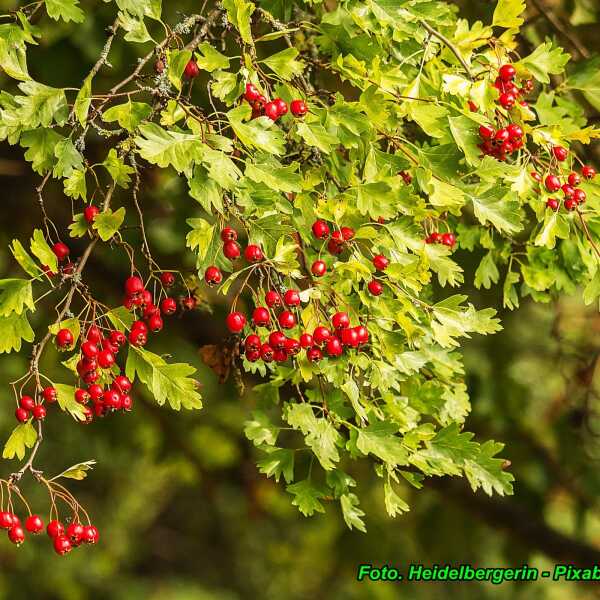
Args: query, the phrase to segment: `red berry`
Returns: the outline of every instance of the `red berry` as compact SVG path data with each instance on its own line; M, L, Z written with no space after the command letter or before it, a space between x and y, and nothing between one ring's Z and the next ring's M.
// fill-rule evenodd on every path
M294 99L290 104L290 109L292 114L296 117L301 117L307 114L308 110L308 107L305 101L301 99Z
M300 305L301 300L300 295L298 291L293 289L288 289L284 295L284 301L286 305L290 307L294 307Z
M171 272L162 272L160 276L160 279L163 286L167 287L171 287L174 285L175 281L175 275Z
M293 328L296 324L296 320L294 314L289 311L283 311L278 318L279 325L284 329L289 329Z
M113 386L121 392L125 393L131 390L132 384L129 378L123 375L120 375L115 378L113 382Z
M571 211L575 210L578 204L576 200L573 198L569 198L565 200L564 205L567 210Z
M498 100L502 107L506 109L509 109L513 107L516 101L516 98L514 94L510 92L505 92L500 95Z
M244 343L246 350L255 351L260 350L261 346L261 341L259 336L255 334L251 334L246 338Z
M383 285L378 281L374 279L369 282L367 287L368 287L369 292L374 296L380 296L383 291Z
M29 411L26 410L20 407L15 410L15 416L17 420L21 423L24 423L28 421L29 417Z
M223 246L223 252L226 257L231 260L234 260L240 257L240 247L238 243L234 241L226 241Z
M345 312L339 312L334 314L332 318L332 324L335 329L343 329L349 327L350 321L348 314Z
M531 176L535 181L540 182L542 181L542 178L540 174L534 171L535 172L531 172Z
M133 401L130 395L126 394L123 394L121 398L121 406L124 411L129 412L132 410L133 405Z
M45 406L40 404L36 405L35 405L32 411L32 415L34 419L39 420L44 420L46 416L47 412Z
M160 332L163 328L163 320L159 314L153 314L148 321L148 326L150 330L154 333Z
M251 82L246 83L244 97L248 102L254 102L259 99L260 93L256 87Z
M561 162L565 160L568 156L568 150L565 148L561 146L553 146L552 148L552 152L554 156L557 160Z
M11 512L5 511L0 511L0 528L8 530L13 526L13 516Z
M269 345L275 350L280 350L285 348L286 336L283 332L279 331L273 331L269 336Z
M254 362L258 361L261 355L260 350L261 349L255 350L246 349L245 351L245 355L246 359L250 362Z
M574 186L576 186L580 184L580 178L578 174L574 172L571 172L568 177L568 181L569 185Z
M264 105L264 112L267 117L273 121L276 121L280 116L278 108L276 102L269 102Z
M51 520L48 524L46 529L47 533L50 538L56 538L56 537L64 534L64 525L60 521L56 520Z
M471 100L469 100L468 103L469 110L472 112L477 112L478 110L478 106Z
M330 331L327 327L319 326L314 330L313 334L314 344L321 345L329 339L332 335Z
M199 75L200 70L196 61L191 58L186 65L183 74L186 79L192 79Z
M25 536L23 528L19 525L13 525L8 532L8 537L11 542L18 546L19 546L25 541Z
M355 328L347 328L342 330L341 335L341 341L344 346L357 347L359 343L358 333Z
M204 279L208 285L216 285L220 284L223 278L222 273L218 267L214 266L209 266L205 272Z
M99 208L97 206L92 205L85 207L85 208L83 212L84 216L84 218L89 224L93 223L93 222L95 218L100 212Z
M328 225L324 220L318 220L313 223L312 228L312 232L315 238L323 240L328 238L330 234L330 229Z
M80 404L85 405L89 401L90 395L88 391L80 388L79 388L75 390L74 397L76 401Z
M45 402L50 403L56 402L57 398L57 392L55 388L51 386L47 386L49 387L44 388L42 392L42 395L45 401Z
M28 532L33 533L31 534L36 534L42 531L44 527L41 517L35 514L32 514L26 519L25 526Z
M511 64L505 64L500 67L499 72L499 76L501 80L505 82L509 82L514 79L515 75L516 75L516 71L515 67Z
M343 349L342 344L340 340L337 336L333 336L328 340L326 344L325 349L327 353L330 357L335 357L339 356L343 353Z
M524 134L523 130L522 129L519 125L513 123L509 125L507 129L511 140L518 140L522 138Z
M94 343L89 341L85 341L85 342L81 344L81 351L83 355L87 358L93 358L98 356L99 352L98 347Z
M546 188L549 192L555 192L559 190L561 186L559 178L555 175L548 175L545 180L545 184Z
M266 343L262 345L260 350L261 358L263 361L268 363L272 361L274 352L272 347L268 344L266 344Z
M56 339L57 346L61 349L69 349L73 345L74 341L74 337L69 329L62 329L57 332Z
M561 187L563 193L566 198L569 198L573 196L575 190L572 185L567 184L563 184Z
M288 105L283 99L279 98L275 98L273 101L277 108L279 116L284 116L288 111Z
M225 227L221 232L220 236L222 241L225 242L232 241L236 241L238 237L237 231L232 228L229 227Z
M125 345L126 339L124 333L118 330L114 330L110 332L109 338L111 343L112 344L118 347Z
M327 270L327 266L325 262L320 260L316 260L318 261L314 261L311 267L311 273L316 277L321 277L325 274Z
M361 325L356 327L355 326L356 333L357 331L358 340L358 344L361 345L367 343L369 340L369 334L368 330L365 326Z
M302 348L308 348L312 346L313 344L313 336L307 333L302 333L299 341Z
M342 227L340 230L341 233L344 241L348 241L350 240L354 237L355 233L353 229L349 227Z
M124 288L126 295L131 297L140 294L144 291L144 284L141 278L135 276L131 276L125 280Z
M479 128L479 133L481 138L488 140L489 140L493 138L495 134L495 130L491 127L483 125L482 124Z
M226 320L226 324L228 328L231 332L236 334L241 332L246 324L246 318L244 314L238 311L234 311L227 315Z
M264 307L256 307L253 313L252 319L255 326L260 327L265 327L269 325L270 321L270 315L268 309Z
M189 296L184 297L182 301L182 302L184 309L188 310L192 310L196 308L197 302L195 297L191 295L187 295Z
M333 238L329 240L327 244L327 249L333 256L338 255L342 253L344 249L343 245L336 240L332 237ZM337 233L339 232L335 232L333 233Z
M298 340L291 338L287 338L285 344L285 351L288 356L296 356L301 350L301 346Z
M19 400L19 406L25 410L30 411L34 408L35 404L34 400L31 396L27 395L23 395Z
M104 406L108 408L112 408L116 409L120 407L120 394L117 390L113 389L109 389L104 392L103 397L103 402Z
M546 202L546 207L554 211L558 210L559 206L559 203L557 199L553 198L549 198Z
M100 385L94 384L88 387L87 391L93 402L97 402L99 400L103 397L104 390L103 389Z
M90 326L87 332L86 339L94 343L99 343L102 339L102 334L100 330L96 325L91 325L93 326Z
M383 255L376 255L373 259L372 261L375 268L379 271L385 271L385 270L389 265L389 259Z
M70 253L70 250L67 245L61 242L58 242L53 245L52 249L58 260L61 261L68 257Z
M255 263L261 261L264 257L263 253L260 247L256 245L251 244L246 247L244 254L246 260L251 263Z
M312 347L307 350L307 357L310 362L319 362L322 358L322 353L320 349L316 347Z
M79 523L70 523L66 530L66 537L68 538L72 545L77 546L82 542L83 538L84 531L84 527Z
M495 141L499 143L507 142L510 138L510 134L507 128L502 128L497 131L494 137Z
M581 188L576 188L573 193L573 199L578 203L584 203L586 200L587 196L584 190L580 189Z
M64 555L68 553L72 550L72 545L68 538L64 535L59 535L55 537L54 536L53 547L56 553L60 555Z
M596 171L593 166L587 165L582 168L582 174L584 178L589 180L593 179L596 175Z
M115 362L115 358L113 353L109 350L102 350L98 356L98 363L101 368L107 369L113 366Z
M147 342L147 333L142 330L137 329L133 329L128 336L129 343L133 346L140 347L144 346Z
M160 306L161 312L166 315L171 315L175 313L177 309L177 304L174 298L166 297L161 301Z
M442 235L442 244L448 246L448 247L452 247L455 245L456 241L456 237L453 233L447 232Z
M287 352L286 352L285 348L281 348L283 349L278 349L274 350L273 357L276 362L285 362L288 358Z
M267 306L271 308L281 306L282 302L281 297L279 293L273 290L268 290L265 295L265 302Z

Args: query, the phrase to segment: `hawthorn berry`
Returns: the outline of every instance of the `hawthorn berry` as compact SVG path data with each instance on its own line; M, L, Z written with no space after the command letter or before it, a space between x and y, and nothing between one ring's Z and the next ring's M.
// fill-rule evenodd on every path
M175 277L174 273L167 271L161 273L160 278L162 285L166 287L171 287L174 285L175 281Z
M326 343L325 350L327 354L331 357L335 357L339 356L343 353L343 349L342 344L340 340L337 336L332 336Z
M18 407L15 411L15 416L18 422L23 423L27 422L29 418L29 411L26 410L20 407Z
M64 534L64 525L59 521L55 519L49 522L46 529L47 533L50 538L56 538L56 537Z
M64 535L59 535L54 538L53 543L53 547L56 553L60 555L64 555L68 553L72 550L72 545L68 538Z
M267 117L273 121L275 121L279 118L280 114L276 103L271 101L264 105L264 112Z
M582 174L584 178L589 180L593 179L596 175L596 171L593 167L589 165L585 165L582 169Z
M374 279L368 283L368 289L371 295L376 296L380 296L383 291L383 285L378 281Z
M301 350L301 346L298 340L294 338L287 338L285 342L285 351L288 356L296 356Z
M545 186L548 191L552 193L558 191L561 186L558 176L551 174L546 177L545 182Z
M341 335L341 341L344 346L357 347L359 342L358 333L354 328L347 328L342 330Z
M19 400L19 406L22 408L27 411L31 411L35 405L35 401L34 400L31 396L27 395L23 395Z
M289 311L283 311L278 318L279 325L284 329L289 329L293 328L296 324L296 319L293 313Z
M553 146L552 149L552 153L556 159L557 160L561 162L567 159L568 155L568 150L565 148L561 146Z
M313 336L307 333L302 333L299 340L300 346L303 348L308 348L312 346L313 344Z
M568 184L563 184L561 187L564 197L569 198L573 196L575 190L574 187Z
M516 74L516 68L511 64L505 64L500 67L499 72L499 76L501 80L505 82L509 82L513 80Z
M260 352L261 358L264 362L268 363L272 361L274 352L272 347L268 344L264 343L261 347Z
M584 190L580 189L581 188L576 188L573 193L573 199L578 203L584 203L586 200L587 196Z
M286 336L282 331L273 331L269 336L269 345L275 350L280 350L285 348Z
M5 511L0 511L0 528L8 530L13 526L13 516L11 512Z
M322 358L322 353L320 349L316 347L312 347L307 350L307 357L310 362L319 362Z
M294 99L290 104L290 110L292 114L296 117L302 117L308 113L308 107L305 101L301 99Z
M546 202L546 207L554 211L558 210L559 206L559 203L557 199L553 198L549 198Z
M100 385L96 384L92 384L86 389L89 395L93 402L97 402L99 400L103 397L104 390Z
M115 362L115 358L113 353L109 350L102 350L98 355L98 364L101 368L106 369L111 368Z
M25 538L25 534L23 528L19 525L13 525L8 531L8 537L11 542L16 545L19 546L24 542Z
M350 320L348 314L345 312L339 312L334 314L332 318L332 324L335 329L343 329L348 328L350 324Z
M161 301L160 305L160 309L163 314L167 315L171 315L175 313L177 309L177 304L174 298L166 297Z
M216 266L212 265L207 268L204 276L205 282L209 285L216 285L220 284L223 278L221 270Z
M258 361L261 355L259 350L254 350L246 349L245 351L245 355L246 359L250 362L254 362Z
M256 327L267 327L270 322L270 315L268 309L264 307L256 307L253 313L252 320Z
M154 333L158 333L162 330L164 325L163 320L160 315L154 314L149 318L148 322L148 326L150 330Z
M251 244L246 247L244 252L244 256L247 261L251 263L255 263L261 261L264 257L263 253L261 249L258 245Z
M126 394L125 394L121 396L121 406L124 411L128 412L132 410L133 405L133 401L130 395Z
M448 246L448 247L452 247L455 245L456 241L456 237L453 233L449 232L445 232L447 233L442 234L442 244Z
M512 123L507 127L511 141L512 140L518 140L522 138L524 134L523 130L519 125Z
M238 243L234 241L226 241L223 246L223 252L225 257L233 261L234 260L240 257L241 252L240 247Z
M483 125L482 124L479 128L479 133L482 138L487 140L491 140L494 136L495 134L495 130L491 127Z
M138 329L132 329L128 336L128 340L131 345L138 347L144 346L147 342L147 333L142 330Z
M317 326L313 333L314 344L321 345L327 341L332 335L330 330L326 327L322 326Z
M226 324L231 333L235 334L240 333L243 329L246 323L246 318L244 314L238 311L234 311L227 315L226 320Z
M261 95L257 88L252 83L248 82L245 87L244 98L249 102L254 102L259 99L260 95Z
M284 295L284 300L285 304L289 307L294 307L299 306L301 301L299 291L292 289L288 289Z
M330 234L330 229L328 225L324 220L318 220L313 223L312 228L312 232L314 236L318 239L323 240L328 238Z
M261 345L261 341L259 336L255 334L251 334L246 337L244 344L246 350L255 351L260 349Z
M343 239L344 241L348 241L354 238L355 233L353 229L349 227L341 227L340 231Z
M342 241L341 243L332 237L327 244L327 250L333 255L338 255L342 253L344 249ZM333 233L338 233L337 231Z
M375 268L379 271L385 271L385 270L389 265L389 259L383 255L379 254L381 255L378 255L374 256L372 261Z
M89 401L90 395L88 391L80 388L79 388L75 390L74 395L75 400L80 404L85 405Z
M535 171L534 171L530 173L530 174L533 179L538 182L538 183L542 181L542 176L538 173Z
M514 94L510 92L505 92L500 95L498 100L501 106L506 109L511 109L514 105L516 101L516 98Z
M189 296L184 297L182 301L183 306L185 310L192 310L196 308L197 302L195 297L191 295L187 295Z
M311 267L311 272L313 276L317 277L321 277L325 274L327 270L327 266L325 262L321 260L316 260L318 261L314 261Z
M32 415L34 419L40 421L45 419L47 412L45 406L41 404L38 404L33 407L32 411Z
M69 329L63 329L65 328L59 330L56 336L56 340L57 346L61 349L69 349L73 345L74 341L74 337L72 333Z
M78 546L82 542L84 531L84 526L79 523L74 522L69 524L66 530L66 536L69 540L73 546Z
M286 351L285 348L281 348L283 349L275 349L273 355L274 360L277 362L284 362L287 360L288 356Z
M265 295L265 302L269 308L278 307L282 305L282 299L279 293L274 290L268 290Z
M113 389L107 389L103 394L103 405L108 408L114 408L116 409L120 407L120 394L117 390Z
M40 516L36 514L32 514L26 519L25 526L26 529L29 533L36 534L40 533L43 530L44 526L43 522Z
M91 342L95 343L99 343L102 339L102 334L100 329L95 325L89 327L86 335L86 339Z
M360 325L356 327L355 328L358 338L358 344L361 345L367 343L369 340L369 334L368 330L365 326L361 325Z
M52 403L56 402L57 398L57 391L54 387L50 386L48 386L42 390L42 396L47 403Z
M229 227L225 227L221 232L220 236L222 241L225 242L232 241L236 241L238 237L237 231L232 228Z
M275 98L272 102L276 105L279 116L284 116L288 111L288 104L281 98Z
M510 138L510 134L507 128L502 128L497 131L494 136L494 140L499 143L507 142Z
M100 210L97 206L93 205L88 205L90 206L86 206L83 212L84 218L88 224L92 224L97 216L100 212Z
M564 204L565 208L569 211L571 211L575 210L578 204L576 200L573 198L569 198L565 200Z
M575 172L571 172L568 176L568 184L574 187L578 185L579 185L581 180L579 175Z
M81 344L81 353L87 358L93 358L98 356L99 352L97 345L92 342L88 340Z
M187 79L192 79L198 76L198 74L201 72L197 63L194 59L190 59L187 63L184 70L184 77Z
M126 279L124 284L124 288L126 295L132 297L142 293L144 290L144 284L141 278L137 276L131 276Z
M62 261L68 257L70 253L69 247L65 244L61 242L56 242L52 247L53 252L59 261Z

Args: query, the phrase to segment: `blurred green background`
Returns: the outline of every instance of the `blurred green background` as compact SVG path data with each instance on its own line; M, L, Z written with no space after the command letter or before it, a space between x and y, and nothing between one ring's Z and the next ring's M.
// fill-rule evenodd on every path
M101 544L56 557L47 538L30 539L19 549L0 539L0 598L23 599L231 600L235 599L374 598L438 599L450 592L456 598L586 599L596 597L594 585L558 584L547 581L523 584L359 584L355 580L358 563L389 564L467 562L483 566L518 566L526 562L541 569L558 562L600 563L600 397L600 316L573 296L545 306L525 302L516 313L502 311L499 290L477 291L466 285L475 305L499 308L505 331L487 338L475 338L466 345L465 354L473 411L468 427L479 436L503 441L516 479L515 496L501 499L472 494L465 481L429 480L423 491L403 490L412 512L394 521L386 516L381 489L366 464L358 464L353 475L361 484L357 492L368 515L368 534L347 530L337 509L307 520L297 513L283 487L257 473L252 445L241 434L255 399L230 382L221 387L197 354L200 345L219 342L224 335L222 298L210 297L215 314L200 310L170 322L166 331L150 343L153 352L174 354L198 368L206 407L195 413L174 413L136 391L134 412L80 427L63 414L49 417L38 462L52 475L81 460L96 459L99 464L86 480L68 485L101 529ZM43 19L41 44L30 49L29 64L33 78L49 85L76 87L97 59L115 11L111 4L82 0L89 18L76 27ZM193 268L193 256L185 250L186 219L197 212L195 201L187 197L184 182L172 174L149 170L144 175L142 203L147 219L151 244L163 268ZM556 37L578 60L600 50L598 0L529 0L523 48L534 47L547 35ZM18 150L0 144L0 181L3 193L0 214L0 267L4 277L19 271L4 249L12 238L27 239L40 218L34 188L39 181ZM94 294L116 305L127 263L119 252L105 250L94 253L85 274ZM4 440L14 424L10 382L25 373L27 355L0 356L0 430ZM94 83L106 90L117 75L129 71L150 48L117 41L110 55L112 70L104 69ZM47 186L46 205L57 225L67 228L72 207L58 186ZM457 3L465 17L489 21L495 1L465 0ZM163 1L170 23L199 8L199 2ZM22 487L36 510L46 511L47 498L30 478ZM64 382L66 373L51 348L45 355L43 369ZM464 253L459 258L470 282L481 257ZM103 159L103 140L99 137L85 149L88 160ZM33 317L39 329L46 326L50 315L42 310ZM16 8L19 3L0 0L1 12ZM0 87L11 91L13 83L0 75ZM2 477L16 466L4 460ZM592 121L600 116L586 105ZM74 256L84 246L72 243ZM131 203L125 191L119 201Z

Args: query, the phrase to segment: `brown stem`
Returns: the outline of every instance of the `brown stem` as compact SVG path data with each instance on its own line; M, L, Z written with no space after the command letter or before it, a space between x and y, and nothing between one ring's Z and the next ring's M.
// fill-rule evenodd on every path
M469 79L473 80L473 76L469 66L461 55L457 47L453 44L442 34L429 25L426 21L421 21L421 25L432 35L437 38L445 45L449 48L459 61L468 75Z

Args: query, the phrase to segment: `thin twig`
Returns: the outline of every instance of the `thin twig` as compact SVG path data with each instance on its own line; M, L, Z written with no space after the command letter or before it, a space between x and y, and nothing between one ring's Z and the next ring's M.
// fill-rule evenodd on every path
M473 80L473 76L469 66L464 59L455 45L451 42L442 34L429 25L426 21L420 21L421 25L432 35L436 37L445 45L449 48L459 61L468 75L469 79Z

